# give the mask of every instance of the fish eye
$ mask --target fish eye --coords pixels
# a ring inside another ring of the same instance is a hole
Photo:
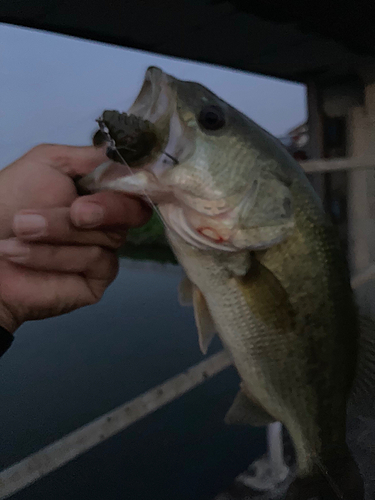
[[[199,115],[198,120],[199,124],[204,128],[208,130],[217,130],[221,128],[225,125],[225,116],[223,110],[219,106],[213,105],[208,105],[202,109]]]

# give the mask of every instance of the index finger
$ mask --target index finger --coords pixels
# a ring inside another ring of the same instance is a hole
[[[151,216],[152,210],[146,203],[139,199],[120,193],[109,191],[104,191],[97,193],[77,198],[73,203],[70,210],[71,220],[76,227],[83,228],[122,228],[137,227],[146,223]],[[101,218],[96,217],[98,207],[100,210]]]
[[[53,144],[42,144],[35,147],[25,155],[28,159],[53,168],[73,178],[79,175],[82,176],[91,172],[100,164],[108,160],[106,153],[106,147],[84,146],[72,146]]]

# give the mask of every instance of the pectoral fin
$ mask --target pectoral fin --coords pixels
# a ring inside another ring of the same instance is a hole
[[[242,425],[240,424],[255,426],[255,427],[267,425],[274,422],[274,418],[267,413],[264,409],[248,397],[242,388],[237,394],[231,407],[225,417],[225,423],[232,425]]]
[[[193,290],[194,286],[190,280],[187,276],[184,276],[181,281],[178,288],[178,296],[179,302],[181,306],[192,306],[193,304]]]
[[[193,296],[194,314],[197,327],[198,330],[199,344],[202,353],[206,354],[209,346],[216,332],[216,328],[210,313],[207,306],[206,301],[201,291],[195,286],[193,286]]]
[[[236,281],[252,312],[257,318],[265,323],[271,328],[285,333],[291,330],[294,326],[295,313],[290,302],[286,291],[274,274],[254,258],[252,262],[249,270],[245,276],[241,277],[236,276],[232,278]]]

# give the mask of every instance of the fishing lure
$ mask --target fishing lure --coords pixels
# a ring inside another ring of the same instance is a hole
[[[135,168],[145,158],[161,152],[161,142],[155,126],[150,122],[134,115],[123,113],[113,110],[105,110],[103,114],[97,121],[99,129],[95,134],[93,138],[93,144],[97,147],[107,142],[107,156],[111,159],[121,163],[125,160],[128,165]]]

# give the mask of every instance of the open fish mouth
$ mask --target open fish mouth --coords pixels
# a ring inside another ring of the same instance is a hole
[[[176,165],[192,151],[193,146],[192,133],[179,117],[177,110],[176,80],[156,67],[149,67],[146,72],[140,92],[126,114],[115,111],[104,111],[103,119],[118,150],[122,149],[120,156],[110,158],[121,163],[121,156],[132,167],[142,167],[150,170],[151,165],[154,173],[158,176],[171,166]]]
[[[99,129],[94,136],[93,141],[94,145],[99,146],[105,143],[109,146],[107,150],[107,156],[114,161],[121,163],[125,162],[132,167],[143,167],[145,163],[149,163],[162,153],[170,133],[170,118],[172,111],[174,99],[172,87],[170,83],[173,79],[164,73],[159,68],[151,67],[146,72],[140,92],[128,112],[124,113],[114,110],[105,110],[98,120]]]
[[[155,161],[151,168],[154,174],[159,177],[167,170],[185,160],[192,152],[194,148],[194,135],[192,131],[180,118],[177,109],[177,102],[176,79],[165,73],[159,68],[155,67],[151,67],[147,69],[142,87],[136,99],[128,111],[128,113],[153,124],[160,139],[161,153],[157,161]]]
[[[165,121],[168,117],[173,99],[173,91],[171,85],[173,79],[159,68],[155,67],[151,67],[147,69],[141,89],[136,99],[128,111],[128,114],[147,120],[155,125],[161,120]]]
[[[164,72],[159,68],[155,67],[151,67],[147,69],[142,87],[136,99],[127,113],[153,124],[158,135],[161,148],[159,158],[146,168],[151,171],[159,178],[165,171],[178,164],[189,156],[194,147],[194,138],[192,132],[180,118],[176,109],[177,99],[175,84],[176,80],[172,77]]]
[[[183,131],[176,114],[176,98],[173,83],[174,79],[156,67],[150,67],[146,72],[143,84],[137,97],[126,114],[115,111],[104,111],[99,123],[105,126],[108,132],[107,136],[100,130],[94,135],[94,144],[98,146],[108,142],[107,156],[118,163],[113,164],[109,162],[102,165],[95,171],[79,181],[79,186],[86,191],[95,191],[105,189],[112,189],[123,190],[125,183],[120,180],[142,171],[149,172],[148,180],[152,179],[152,184],[158,183],[158,178],[167,170],[179,163],[178,157],[182,150],[180,145],[183,141]],[[147,191],[146,178],[140,177],[143,191]],[[134,193],[139,195],[136,185],[137,179],[134,179]],[[153,185],[153,194],[158,190]],[[113,145],[108,144],[109,138]],[[166,192],[165,186],[161,191]]]

